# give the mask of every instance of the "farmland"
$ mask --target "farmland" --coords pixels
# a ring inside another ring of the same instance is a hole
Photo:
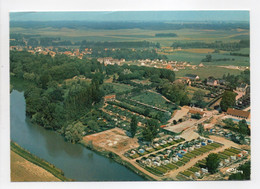
[[[176,77],[183,77],[187,74],[195,74],[199,75],[202,80],[209,77],[209,76],[220,77],[220,78],[225,74],[227,75],[229,73],[235,75],[237,75],[242,71],[230,69],[218,67],[216,66],[208,66],[196,70],[190,69],[181,70],[177,72],[176,73]]]
[[[28,161],[17,154],[15,152],[11,151],[11,181],[14,182],[33,181],[44,181],[42,182],[51,181],[61,181],[58,179],[50,173],[38,166]]]
[[[15,143],[11,141],[11,169],[12,181],[59,181],[59,180],[63,181],[67,181],[71,180],[64,177],[64,173],[53,165],[33,155]]]
[[[173,110],[175,106],[170,103],[166,103],[168,102],[159,94],[152,92],[146,91],[136,96],[133,96],[131,99],[147,104],[160,108],[170,111],[172,111]]]

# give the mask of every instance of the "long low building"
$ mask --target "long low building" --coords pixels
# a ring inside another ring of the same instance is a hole
[[[232,108],[228,108],[227,110],[227,114],[230,115],[241,118],[248,119],[250,118],[250,112],[241,110],[234,109]]]

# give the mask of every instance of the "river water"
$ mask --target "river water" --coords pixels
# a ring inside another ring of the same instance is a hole
[[[13,90],[10,97],[11,100],[10,105],[11,133],[11,139],[22,147],[39,157],[53,164],[58,168],[62,169],[66,177],[74,179],[77,181],[143,181],[144,179],[130,170],[110,159],[102,156],[92,151],[85,148],[81,145],[77,144],[73,144],[66,142],[62,136],[54,132],[32,124],[25,114],[25,110],[26,106],[25,102],[24,93],[16,90]]]

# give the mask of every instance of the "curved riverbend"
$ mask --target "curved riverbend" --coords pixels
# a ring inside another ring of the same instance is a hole
[[[26,106],[25,102],[24,93],[16,90],[13,90],[11,94],[10,99],[11,139],[22,147],[39,157],[49,162],[62,170],[66,177],[79,181],[142,181],[145,179],[130,170],[110,159],[100,155],[86,148],[79,144],[73,144],[66,142],[62,136],[54,132],[32,124],[25,114],[25,110]]]

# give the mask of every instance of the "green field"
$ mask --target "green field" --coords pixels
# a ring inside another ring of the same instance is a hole
[[[169,46],[175,41],[179,41],[183,42],[188,41],[203,41],[207,42],[222,41],[237,41],[241,38],[240,36],[248,35],[249,31],[227,30],[222,30],[214,31],[194,29],[167,30],[156,30],[134,29],[128,29],[108,30],[96,29],[98,30],[90,29],[86,29],[80,28],[76,29],[66,28],[60,28],[62,29],[48,27],[44,28],[39,28],[32,30],[28,28],[13,27],[9,29],[11,33],[34,34],[42,35],[40,36],[45,37],[61,37],[61,39],[68,40],[77,41],[81,40],[100,41],[136,41],[145,40],[153,42],[159,42],[163,46]],[[178,37],[155,37],[155,33],[176,33]]]
[[[91,41],[111,41],[115,42],[124,41],[141,41],[145,40],[151,42],[160,43],[161,47],[169,47],[175,42],[187,43],[194,42],[206,42],[208,43],[217,41],[230,42],[236,42],[250,35],[248,30],[207,30],[191,29],[169,30],[156,30],[134,29],[117,29],[112,30],[94,29],[88,29],[80,28],[76,29],[66,28],[60,28],[62,29],[48,27],[44,28],[38,28],[33,30],[26,28],[22,28],[14,27],[10,29],[10,33],[33,34],[37,34],[42,36],[39,37],[59,37],[63,40],[80,41],[84,40]],[[221,53],[211,53],[213,59],[224,59],[222,58],[236,59],[233,61],[220,61],[208,63],[203,63],[206,65],[228,65],[245,66],[249,66],[249,57],[235,56],[229,55],[229,52],[225,52],[221,51]],[[167,54],[168,60],[181,61],[187,61],[193,64],[199,64],[201,61],[208,53],[188,52],[184,50],[182,51],[175,51]],[[155,33],[176,33],[178,37],[155,37]],[[236,51],[236,53],[241,53],[248,54],[250,49],[246,49],[241,49],[240,51]]]
[[[129,85],[117,83],[105,83],[102,85],[109,86],[113,86],[113,88],[115,92],[115,93],[119,93],[129,91],[133,89],[134,87]]]
[[[209,77],[210,76],[214,76],[216,78],[223,78],[221,77],[225,74],[227,75],[229,73],[233,75],[237,75],[241,73],[243,71],[238,70],[230,69],[214,66],[207,66],[205,67],[199,68],[195,70],[191,69],[180,70],[176,72],[175,73],[177,78],[179,77],[183,77],[187,74],[197,74],[200,78],[200,79],[204,80],[204,79]]]
[[[231,56],[228,52],[223,52],[221,53],[209,53],[212,55],[212,59],[224,59],[224,58],[229,59],[231,60],[225,61],[219,61],[207,62],[203,62],[204,65],[228,65],[245,66],[249,66],[250,63],[249,58],[250,57],[235,56]],[[168,60],[179,61],[186,61],[196,65],[200,64],[202,59],[204,59],[208,53],[195,53],[184,51],[176,51],[166,56],[170,59]],[[248,48],[244,49],[246,50],[241,49],[240,51],[236,51],[236,53],[248,53]]]
[[[143,103],[161,108],[167,110],[171,110],[173,107],[173,105],[167,103],[167,101],[159,94],[147,91],[146,91],[136,96],[134,96],[130,99],[136,100]]]

